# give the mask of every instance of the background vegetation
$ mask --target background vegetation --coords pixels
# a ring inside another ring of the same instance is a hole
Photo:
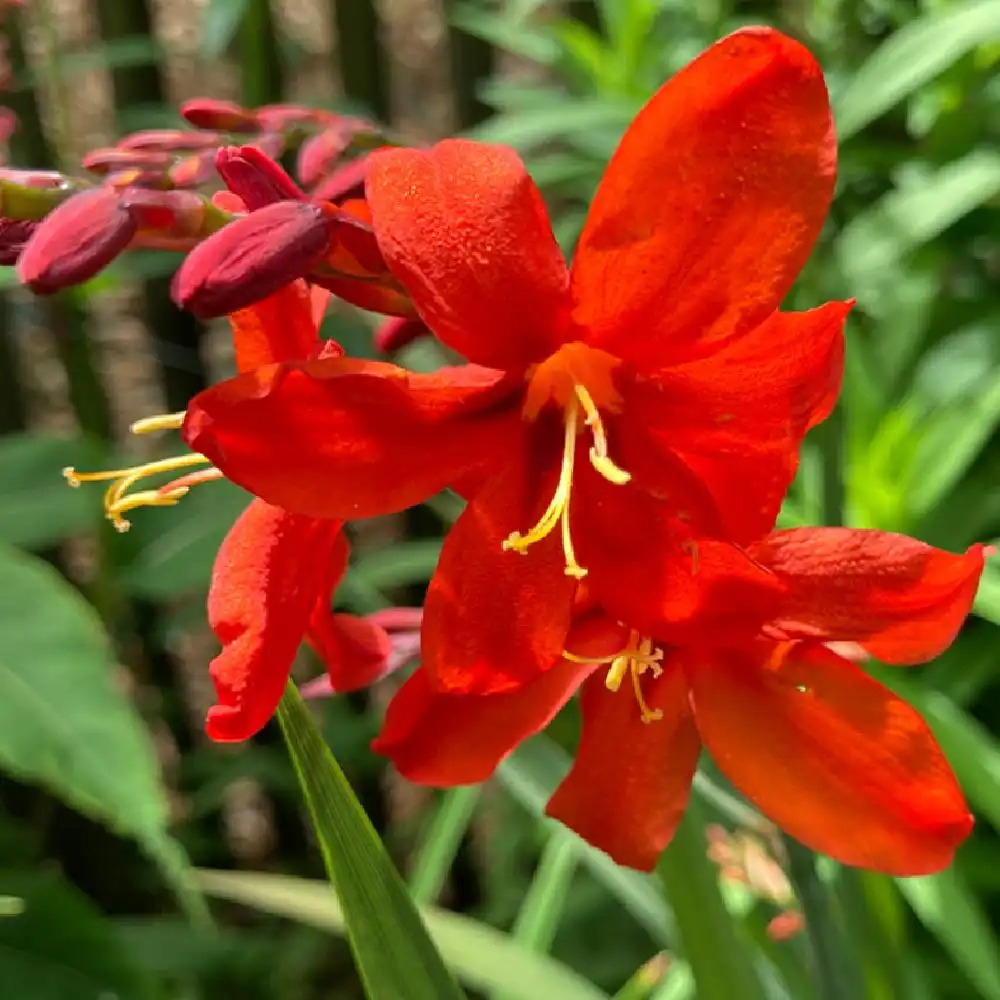
[[[730,0],[600,0],[588,2],[389,0],[32,0],[2,24],[12,71],[7,101],[23,123],[9,144],[12,165],[75,167],[82,153],[134,128],[177,124],[178,100],[200,94],[256,104],[284,99],[376,114],[411,142],[462,131],[519,148],[546,194],[568,251],[616,139],[650,92],[699,50],[739,24],[770,22],[806,41],[824,65],[836,108],[842,163],[834,213],[792,304],[854,296],[846,387],[836,416],[808,441],[801,474],[782,516],[787,523],[844,523],[907,532],[955,551],[1000,531],[1000,0],[792,0],[779,4]],[[191,495],[179,509],[141,511],[129,536],[116,536],[101,520],[99,491],[64,489],[61,466],[102,467],[136,448],[122,433],[133,418],[183,407],[194,391],[228,371],[228,334],[174,310],[167,291],[176,256],[137,251],[86,286],[42,301],[21,293],[10,270],[0,272],[0,899],[0,993],[15,1000],[256,1000],[362,996],[328,891],[301,880],[323,877],[276,725],[247,746],[212,746],[201,733],[214,642],[204,623],[204,595],[215,548],[246,498],[225,483]],[[619,869],[539,814],[573,737],[571,718],[515,755],[492,785],[439,795],[405,784],[366,748],[395,681],[362,695],[320,702],[324,732],[422,904],[440,903],[430,928],[471,989],[499,999],[693,996],[674,921],[651,879]],[[963,636],[934,666],[888,678],[924,711],[953,762],[980,822],[950,872],[909,881],[828,867],[823,873],[860,995],[878,1000],[999,1000],[1000,990],[1000,645],[1000,568],[992,563]],[[453,509],[445,499],[413,514],[356,526],[354,563],[340,597],[355,612],[419,600]],[[758,961],[769,996],[810,1000],[802,933],[776,942],[767,925],[791,900],[780,882],[772,894],[729,878],[724,898]],[[760,851],[769,845],[767,829],[707,776],[699,795],[708,818],[756,832]],[[330,328],[357,353],[370,351],[370,321],[343,309]],[[434,362],[423,343],[404,359],[418,367]],[[198,884],[212,900],[217,931],[209,931]]]

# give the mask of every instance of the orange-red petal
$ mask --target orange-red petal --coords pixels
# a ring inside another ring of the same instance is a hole
[[[431,375],[415,374],[387,363],[341,358],[269,366],[207,388],[190,402],[182,434],[188,445],[207,456],[230,479],[264,499],[292,511],[317,517],[358,518],[399,511],[423,500],[490,457],[504,453],[511,434],[522,422],[500,373],[468,365]]]
[[[445,539],[440,560],[427,592],[422,629],[422,660],[430,683],[443,692],[489,694],[518,687],[559,662],[569,628],[576,580],[564,574],[565,561],[558,530],[529,548],[526,554],[503,550],[502,543],[513,531],[524,530],[536,523],[555,487],[556,469],[548,469],[522,443],[520,455],[512,456],[511,464],[477,492]]]
[[[654,499],[632,484],[613,485],[587,466],[578,471],[574,487],[573,537],[580,563],[589,570],[585,582],[591,595],[611,614],[637,630],[670,643],[685,643],[702,637],[707,630],[721,642],[724,637],[753,636],[777,609],[783,587],[772,574],[758,566],[737,547],[718,539],[694,537],[668,503]]]
[[[380,150],[369,157],[366,190],[380,247],[393,273],[409,292],[422,319],[441,340],[474,362],[498,368],[522,368],[545,357],[561,342],[568,312],[568,271],[552,232],[542,198],[516,153],[508,148],[463,140],[445,140],[427,151],[408,149]]]
[[[572,279],[577,321],[589,331],[589,342],[621,357],[654,366],[705,353],[760,324],[780,304],[806,260],[822,226],[832,196],[836,165],[835,137],[827,93],[820,68],[805,47],[770,28],[746,28],[721,40],[673,77],[642,110],[627,131],[606,172],[592,204],[573,265]]]
[[[392,645],[388,634],[379,626],[363,617],[330,611],[330,594],[321,597],[311,617],[306,635],[307,640],[323,661],[330,679],[331,688],[334,693],[354,691],[376,682],[389,673],[392,667]]]
[[[685,481],[698,481],[703,487],[716,523],[728,539],[744,544],[757,540],[772,529],[783,499],[796,472],[801,441],[807,430],[828,416],[837,398],[843,369],[843,326],[852,303],[834,302],[804,313],[775,313],[751,333],[727,345],[713,355],[658,372],[654,377],[622,383],[623,410],[618,419],[622,465],[630,471],[638,485],[660,496],[677,498]],[[693,506],[691,516],[705,528],[712,519]]]
[[[587,841],[610,855],[617,863],[640,869],[652,869],[682,818],[701,747],[689,702],[686,678],[680,668],[668,661],[661,677],[654,679],[647,673],[640,678],[643,694],[650,707],[664,713],[660,720],[643,724],[639,707],[627,677],[617,693],[607,689],[603,672],[594,673],[584,684],[580,695],[584,726],[573,767],[548,804],[547,813],[565,823]]]
[[[890,663],[906,664],[924,662],[938,655],[950,645],[970,610],[984,565],[984,546],[974,545],[961,555],[946,552],[907,536],[871,530],[827,527],[777,531],[751,550],[752,555],[786,584],[787,592],[773,626],[785,634],[859,643],[873,656]]]
[[[296,280],[264,299],[232,313],[228,316],[233,332],[237,371],[244,372],[276,362],[309,358],[317,353],[321,346],[318,335],[318,324],[314,321],[312,299],[309,288],[303,280]]]
[[[216,556],[208,602],[208,620],[224,648],[209,667],[219,703],[209,710],[206,726],[209,737],[222,741],[244,740],[258,732],[272,716],[285,689],[291,666],[321,592],[329,599],[331,566],[336,567],[336,547],[341,523],[295,516],[256,499],[247,507],[228,534]]]
[[[740,651],[699,649],[685,658],[698,729],[705,744],[727,777],[772,820],[806,845],[844,863],[903,876],[927,874],[946,868],[973,822],[950,767],[925,723],[911,707],[848,661],[823,648],[797,644],[790,649],[762,643]]]
[[[417,670],[398,692],[388,707],[383,729],[373,744],[373,750],[392,759],[399,773],[413,782],[442,787],[482,782],[489,778],[498,764],[524,740],[543,729],[571,697],[592,667],[562,662],[517,690],[489,695],[448,694],[435,690],[423,668]]]

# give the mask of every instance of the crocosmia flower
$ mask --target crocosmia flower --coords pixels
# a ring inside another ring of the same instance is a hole
[[[295,515],[255,498],[238,518],[221,545],[214,564],[208,599],[208,621],[224,648],[209,666],[219,702],[209,711],[205,730],[214,740],[244,740],[260,730],[272,716],[285,689],[296,653],[305,639],[325,664],[332,692],[345,692],[369,685],[397,666],[388,634],[377,621],[331,611],[331,597],[347,566],[348,548],[340,520]],[[238,370],[247,371],[279,360],[340,355],[339,345],[319,339],[318,328],[329,294],[296,281],[253,306],[230,315]],[[129,469],[94,474],[65,470],[72,485],[98,480],[111,482],[106,497],[107,514],[121,531],[129,526],[125,514],[137,507],[175,505],[195,485],[222,477],[201,455],[184,455]],[[133,492],[135,485],[153,475],[188,469],[196,469],[156,489]],[[134,429],[142,432],[179,426],[183,413],[141,420]]]
[[[701,748],[706,747],[723,773],[768,817],[809,846],[849,864],[906,876],[944,869],[973,825],[965,801],[945,758],[922,718],[905,702],[832,648],[847,642],[889,664],[913,664],[935,657],[951,643],[970,609],[983,567],[982,545],[956,556],[902,535],[843,528],[804,528],[776,532],[750,548],[749,554],[779,585],[773,605],[755,628],[741,615],[744,632],[709,630],[680,645],[641,638],[637,632],[580,607],[561,663],[513,691],[484,696],[439,692],[427,672],[420,668],[396,695],[374,749],[391,757],[401,774],[419,783],[443,786],[482,782],[519,742],[542,729],[578,690],[583,728],[573,767],[550,801],[547,811],[622,864],[651,869],[682,817]]]
[[[570,269],[555,242],[539,192],[513,150],[469,141],[445,141],[430,150],[382,149],[368,159],[366,190],[375,234],[386,263],[431,331],[470,363],[424,376],[384,363],[337,359],[271,366],[216,386],[194,399],[182,434],[231,478],[266,500],[302,514],[330,518],[368,517],[406,508],[449,485],[471,500],[447,539],[425,606],[423,658],[433,685],[454,691],[508,690],[560,662],[580,582],[610,614],[647,634],[678,639],[712,625],[721,607],[753,610],[774,591],[774,580],[739,549],[769,531],[795,469],[801,436],[831,411],[841,377],[842,329],[850,304],[837,301],[803,313],[777,311],[822,228],[835,182],[835,144],[828,98],[820,68],[805,48],[774,30],[757,28],[731,34],[680,72],[656,94],[628,129],[597,191]]]

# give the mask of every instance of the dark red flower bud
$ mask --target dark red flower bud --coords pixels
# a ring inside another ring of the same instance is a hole
[[[367,156],[363,156],[343,164],[317,185],[311,194],[316,200],[323,201],[340,202],[347,199],[364,197],[364,183],[367,166]]]
[[[175,301],[184,308],[203,318],[225,315],[265,298],[293,280],[306,274],[330,250],[331,234],[323,206],[301,201],[281,201],[267,206],[229,224],[193,249],[175,276],[171,290]]]
[[[147,150],[163,152],[193,152],[214,149],[223,141],[223,137],[216,132],[192,131],[173,129],[157,129],[137,131],[117,142],[117,148],[123,150]]]
[[[251,212],[273,203],[288,200],[306,201],[307,196],[281,166],[259,149],[250,145],[239,147],[233,146],[220,148],[216,156],[216,168],[229,189],[240,197]]]
[[[430,331],[422,320],[406,317],[389,317],[375,331],[373,338],[374,345],[378,351],[388,354],[399,350],[423,336],[429,335]]]
[[[258,126],[254,115],[239,105],[232,102],[205,98],[195,98],[183,103],[180,108],[180,114],[187,122],[196,128],[230,132],[251,133],[258,131]]]
[[[145,232],[154,232],[166,237],[198,237],[201,233],[205,215],[205,199],[191,192],[175,190],[163,191],[133,188],[122,193],[121,200],[122,207],[129,213],[137,230]]]
[[[334,126],[318,133],[307,140],[300,147],[296,162],[296,173],[301,184],[310,188],[333,170],[350,143],[352,133],[345,128]]]
[[[299,125],[310,124],[332,120],[335,116],[330,112],[294,104],[271,104],[258,107],[253,114],[260,130],[267,132],[283,132]]]
[[[86,170],[103,175],[108,173],[134,169],[162,171],[172,163],[172,157],[163,152],[146,150],[127,150],[116,148],[101,148],[89,152],[83,158],[82,165]]]
[[[110,187],[100,187],[78,193],[65,201],[41,222],[19,258],[17,269],[20,280],[39,294],[49,293],[84,282],[99,272],[127,246],[135,234],[136,228],[129,211],[122,206],[118,191]]]
[[[41,223],[34,221],[0,218],[0,265],[7,266],[16,264],[26,244]]]

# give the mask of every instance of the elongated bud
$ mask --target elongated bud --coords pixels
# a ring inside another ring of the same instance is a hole
[[[17,220],[0,218],[0,265],[7,266],[16,264],[28,241],[40,224],[35,221]]]
[[[169,180],[174,187],[183,188],[195,187],[205,183],[212,178],[215,173],[216,151],[211,149],[186,156],[176,162],[168,171]]]
[[[259,127],[253,113],[232,102],[205,98],[195,98],[183,103],[180,108],[180,114],[187,122],[196,128],[227,132],[250,133],[257,132]]]
[[[82,165],[86,170],[103,175],[113,172],[135,169],[146,170],[164,170],[173,162],[173,158],[165,152],[146,150],[126,150],[118,148],[103,148],[90,151],[83,158]]]
[[[273,203],[288,200],[306,201],[307,197],[282,167],[258,148],[249,145],[240,147],[231,146],[220,149],[216,156],[216,168],[229,189],[240,197],[251,212]]]
[[[340,166],[319,183],[313,190],[312,195],[316,200],[339,203],[344,200],[363,197],[365,177],[367,168],[367,155],[350,161]]]
[[[119,150],[144,150],[163,152],[195,152],[215,149],[224,141],[222,136],[216,132],[208,131],[190,131],[175,129],[141,130],[126,136],[116,144]]]
[[[351,131],[339,125],[324,130],[306,140],[299,149],[296,162],[296,173],[300,183],[307,187],[311,187],[319,182],[335,168],[351,141]]]
[[[65,201],[43,220],[27,244],[18,261],[17,270],[21,281],[37,293],[44,294],[82,283],[97,274],[127,246],[135,234],[136,227],[128,210],[122,206],[118,192],[110,187],[100,187],[79,193]]]
[[[282,201],[267,206],[231,223],[196,247],[188,256],[174,278],[171,294],[179,305],[203,318],[225,315],[267,297],[296,278],[304,276],[330,250],[331,240],[330,230],[323,207],[303,201]]]

